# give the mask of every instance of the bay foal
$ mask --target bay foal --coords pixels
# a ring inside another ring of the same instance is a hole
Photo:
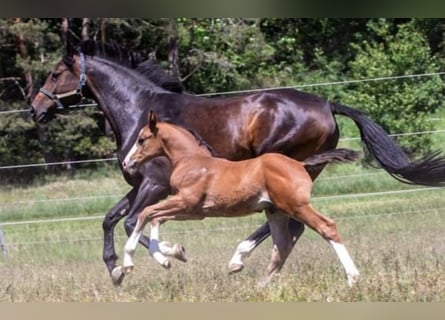
[[[140,237],[146,224],[151,223],[150,246],[150,253],[163,267],[170,268],[170,263],[166,255],[174,253],[165,244],[159,242],[159,225],[168,220],[181,220],[202,219],[206,217],[235,217],[260,212],[272,204],[280,210],[271,214],[266,213],[271,232],[273,244],[272,259],[268,266],[266,282],[279,270],[292,248],[286,216],[299,220],[314,230],[330,243],[344,268],[350,286],[358,280],[359,272],[342,242],[334,221],[317,212],[309,203],[313,183],[305,168],[321,165],[331,162],[343,162],[356,160],[360,157],[357,152],[345,149],[336,149],[310,157],[302,163],[279,154],[269,153],[249,160],[234,161],[213,157],[209,149],[198,142],[196,135],[181,127],[163,122],[158,122],[157,115],[150,111],[148,125],[141,130],[135,143],[123,162],[123,168],[130,173],[135,172],[142,163],[158,156],[166,156],[171,163],[173,171],[170,180],[173,195],[159,203],[146,207],[139,216],[134,230],[125,246],[123,265],[125,272],[130,272],[134,266],[132,258]]]

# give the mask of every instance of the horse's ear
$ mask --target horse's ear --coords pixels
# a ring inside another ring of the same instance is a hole
[[[150,111],[148,119],[149,123],[149,127],[151,131],[154,135],[156,135],[158,130],[157,125],[158,119],[157,115],[154,111]]]
[[[85,40],[81,42],[81,51],[86,54],[89,55],[94,55],[96,48],[96,42],[93,40]]]
[[[69,29],[66,34],[65,51],[67,56],[73,57],[77,50],[76,49],[75,40],[73,35],[72,30]]]

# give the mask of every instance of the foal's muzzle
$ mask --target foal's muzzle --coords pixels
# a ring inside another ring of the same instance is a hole
[[[128,160],[126,159],[122,161],[122,166],[125,171],[131,175],[132,175],[137,172],[138,166],[137,168],[137,163],[131,159]]]

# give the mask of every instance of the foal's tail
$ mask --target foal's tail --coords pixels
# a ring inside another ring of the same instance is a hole
[[[395,178],[405,183],[433,186],[445,186],[445,158],[438,150],[417,160],[411,161],[401,148],[388,134],[384,129],[367,117],[365,113],[336,103],[332,103],[331,108],[334,114],[338,114],[346,116],[352,119],[359,128],[362,140],[366,146],[369,152],[382,168]]]
[[[352,162],[358,160],[362,157],[362,153],[354,150],[343,148],[339,148],[337,149],[329,150],[322,153],[311,156],[303,161],[303,165],[306,167],[313,167],[323,165],[330,163],[343,163]],[[311,168],[306,168],[309,169]]]

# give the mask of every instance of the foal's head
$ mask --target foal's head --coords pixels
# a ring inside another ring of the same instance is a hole
[[[186,157],[199,155],[204,157],[211,156],[218,157],[218,155],[212,147],[206,143],[204,139],[199,134],[192,130],[166,122],[158,122],[158,118],[155,112],[150,111],[148,118],[148,125],[141,129],[135,143],[125,158],[122,164],[124,169],[131,174],[135,173],[138,168],[145,162],[158,156],[166,156],[173,164],[178,163]]]
[[[157,125],[158,119],[156,113],[151,110],[148,117],[148,125],[143,127],[140,132],[135,143],[123,161],[122,165],[125,170],[131,174],[135,173],[141,164],[153,158],[158,156],[163,155],[163,150],[160,138],[158,134],[159,129]]]

